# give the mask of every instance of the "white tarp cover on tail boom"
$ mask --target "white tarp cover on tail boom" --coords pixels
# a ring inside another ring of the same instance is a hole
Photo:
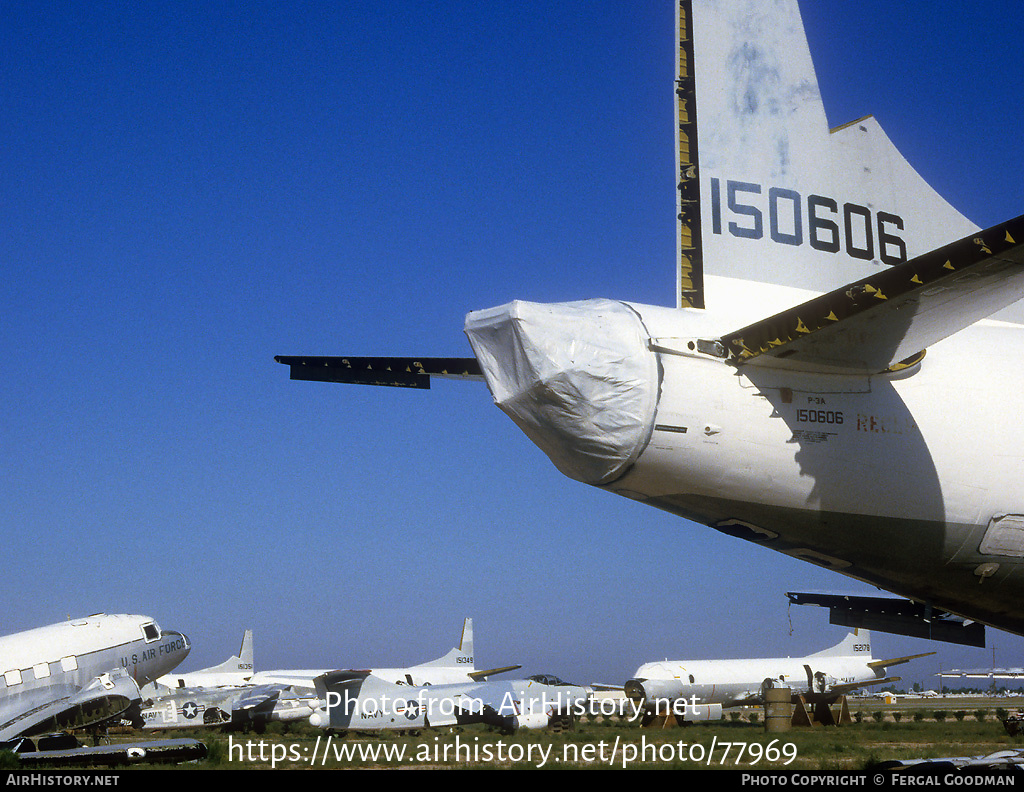
[[[607,299],[545,305],[518,301],[500,307],[469,313],[464,328],[496,404],[547,454],[562,473],[587,484],[606,484],[621,475],[642,451],[650,435],[657,398],[657,360],[647,348],[647,335],[636,313],[622,302]]]

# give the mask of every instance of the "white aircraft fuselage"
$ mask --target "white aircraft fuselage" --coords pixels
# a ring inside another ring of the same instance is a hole
[[[119,614],[99,614],[0,637],[0,662],[4,679],[0,685],[0,740],[37,730],[37,721],[46,729],[62,727],[65,710],[77,707],[99,711],[106,709],[115,713],[123,711],[132,701],[140,700],[139,688],[171,670],[187,656],[190,646],[188,638],[179,632],[162,630],[151,617]],[[68,723],[81,723],[77,714]]]
[[[486,723],[511,732],[521,728],[533,729],[546,728],[560,718],[581,714],[594,692],[588,687],[571,684],[551,675],[537,675],[526,679],[499,681],[477,681],[424,685],[396,684],[368,672],[336,671],[319,676],[315,681],[321,708],[309,718],[312,725],[327,729],[389,730],[448,726],[473,723]]]
[[[852,634],[838,646],[810,656],[795,658],[766,658],[672,661],[668,660],[643,664],[625,685],[626,695],[634,699],[643,699],[647,708],[656,710],[665,703],[687,700],[696,704],[718,704],[727,707],[760,700],[766,680],[774,687],[787,687],[795,694],[826,694],[838,688],[847,690],[859,685],[885,680],[884,667],[871,665],[870,638],[866,633],[861,639]]]
[[[878,375],[834,374],[751,364],[737,366],[700,351],[695,342],[737,325],[737,302],[730,303],[728,314],[601,301],[558,305],[519,303],[468,315],[466,329],[497,403],[566,475],[979,621],[1024,633],[1019,606],[1024,589],[1019,526],[1024,516],[1024,427],[1013,418],[1024,387],[1024,369],[1008,363],[1024,345],[1024,326],[982,321],[931,347],[922,361],[902,371]],[[773,288],[759,283],[762,299]]]

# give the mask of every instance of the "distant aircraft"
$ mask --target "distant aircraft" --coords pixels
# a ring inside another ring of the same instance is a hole
[[[885,669],[935,652],[882,660],[873,660],[870,644],[870,634],[866,631],[855,631],[831,648],[800,658],[733,659],[653,662],[642,665],[624,686],[625,696],[634,701],[642,701],[648,711],[660,710],[667,714],[674,703],[684,700],[698,705],[718,705],[729,707],[763,702],[764,689],[775,687],[789,687],[794,695],[807,695],[834,699],[860,687],[898,681],[899,677],[885,677]]]
[[[314,679],[332,669],[255,671],[252,630],[246,630],[239,653],[216,666],[192,673],[168,675],[158,680],[159,685],[146,687],[149,697],[141,713],[146,729],[156,729],[225,726],[249,728],[261,733],[268,722],[302,720],[311,717],[317,706]],[[482,670],[476,670],[473,652],[472,619],[466,618],[459,646],[441,658],[411,667],[372,669],[369,673],[392,684],[416,686],[478,681],[493,675],[517,669],[518,665]]]
[[[1024,325],[987,319],[1024,297],[1024,216],[982,231],[944,200],[915,172],[871,116],[829,130],[796,0],[679,0],[677,108],[677,292],[675,308],[601,299],[549,305],[519,302],[469,313],[464,326],[475,358],[278,357],[297,379],[429,388],[430,376],[485,380],[495,402],[566,476],[884,588],[920,604],[918,611],[889,618],[866,607],[858,626],[960,641],[956,616],[1024,635],[1024,423],[1016,419],[1024,389]],[[1003,317],[1022,318],[1020,304]]]
[[[965,679],[975,680],[982,679],[991,681],[994,680],[1024,680],[1024,668],[1018,668],[998,669],[994,668],[992,669],[979,669],[967,670],[953,669],[949,671],[937,673],[937,676],[947,679]]]
[[[288,685],[256,685],[251,682],[254,672],[253,632],[247,629],[244,633],[239,652],[218,665],[193,672],[164,675],[142,689],[145,698],[140,717],[146,729],[161,729],[229,725],[262,732],[267,723],[274,720],[296,720],[308,717],[313,708],[308,705],[313,691],[292,691]]]
[[[254,685],[253,684],[203,687],[161,688],[162,692],[146,701],[141,712],[144,729],[170,729],[219,726],[263,732],[269,722],[288,722],[308,719],[317,709],[317,699],[312,686],[306,688],[280,684]]]
[[[555,676],[540,674],[521,680],[468,682],[412,686],[384,680],[365,670],[338,670],[321,675],[314,680],[321,708],[310,719],[311,724],[330,730],[409,730],[422,728],[483,723],[497,727],[507,734],[522,728],[533,729],[569,725],[577,715],[583,714],[593,692],[590,688],[565,682]]]
[[[142,698],[139,687],[174,669],[187,655],[191,647],[187,637],[176,631],[165,631],[149,616],[118,614],[96,614],[90,616],[0,637],[0,661],[3,665],[3,685],[0,689],[0,741],[22,736],[97,725],[119,717],[137,717]]]
[[[475,665],[472,618],[465,618],[459,645],[438,659],[410,667],[369,669],[372,675],[395,684],[416,686],[484,680],[495,675],[518,669],[519,665],[477,670]],[[311,687],[314,678],[333,669],[313,670],[279,670],[254,673],[251,681],[256,684],[282,684]]]

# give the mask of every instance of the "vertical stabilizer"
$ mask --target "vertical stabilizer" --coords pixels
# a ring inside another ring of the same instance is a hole
[[[680,19],[692,12],[693,104],[696,117],[696,140],[689,148],[696,152],[699,199],[699,244],[704,273],[826,292],[975,232],[977,228],[938,195],[910,166],[871,116],[829,131],[797,0],[680,0]]]
[[[869,630],[859,629],[850,633],[838,644],[830,648],[814,654],[809,657],[849,657],[853,656],[871,659],[870,634]]]
[[[187,676],[222,674],[238,674],[244,677],[251,677],[254,669],[254,659],[253,634],[251,628],[244,631],[242,642],[238,655],[229,658],[221,664],[195,672]]]
[[[475,662],[473,654],[473,638],[472,619],[466,617],[458,647],[454,648],[441,658],[421,664],[416,667],[456,667],[468,673],[475,670]]]

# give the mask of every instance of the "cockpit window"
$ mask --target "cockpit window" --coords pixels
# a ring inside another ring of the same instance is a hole
[[[142,629],[144,636],[146,642],[152,642],[158,640],[160,637],[160,629],[155,623],[151,622],[142,625]]]
[[[539,674],[528,677],[529,680],[548,685],[569,685],[570,683],[564,681],[557,676],[546,674]]]

